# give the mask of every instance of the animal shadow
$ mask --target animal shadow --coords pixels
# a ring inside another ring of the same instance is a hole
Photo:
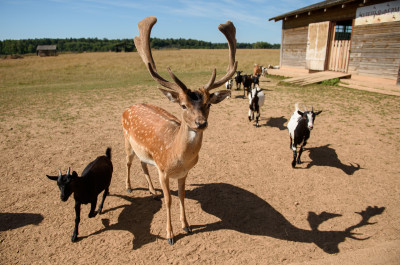
[[[143,197],[133,197],[115,194],[110,196],[118,197],[127,201],[127,204],[121,205],[117,207],[105,210],[103,214],[109,211],[113,211],[122,208],[122,211],[118,218],[118,222],[110,225],[110,219],[102,219],[104,229],[98,231],[88,236],[96,235],[109,230],[122,230],[130,232],[134,237],[132,241],[133,249],[138,249],[143,246],[154,241],[160,237],[156,235],[151,235],[150,230],[151,225],[154,215],[162,208],[162,203],[160,199],[155,199],[151,196]]]
[[[307,168],[311,168],[313,166],[326,166],[338,168],[348,175],[353,175],[357,170],[362,169],[358,163],[354,165],[350,163],[350,165],[343,164],[338,157],[337,153],[333,148],[329,147],[331,145],[329,144],[323,146],[310,148],[305,148],[305,150],[308,150],[311,161],[307,166]]]
[[[277,128],[282,131],[283,130],[287,129],[287,127],[283,125],[287,122],[287,119],[282,116],[280,117],[271,117],[267,122],[265,125],[266,126]]]
[[[245,234],[272,237],[278,239],[297,242],[308,243],[313,243],[327,253],[332,254],[339,253],[339,244],[349,238],[357,240],[367,240],[368,238],[358,238],[352,231],[357,228],[368,225],[372,225],[369,219],[384,212],[385,207],[373,207],[369,206],[364,210],[357,212],[361,218],[360,222],[350,226],[342,231],[322,231],[318,230],[319,225],[332,218],[342,216],[339,214],[324,212],[318,214],[309,211],[307,219],[310,226],[309,230],[298,228],[287,220],[284,216],[265,201],[254,194],[242,189],[229,184],[221,183],[211,183],[213,184],[194,185],[198,188],[186,192],[186,197],[198,201],[204,211],[219,218],[219,221],[209,224],[193,226],[194,233],[214,231],[222,229],[231,229]]]
[[[0,231],[5,231],[14,229],[29,225],[37,225],[41,223],[44,218],[41,214],[27,213],[0,213]]]

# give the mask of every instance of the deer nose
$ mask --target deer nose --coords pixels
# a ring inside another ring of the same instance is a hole
[[[198,129],[202,129],[206,128],[208,124],[207,120],[203,119],[199,119],[195,121],[195,123]]]

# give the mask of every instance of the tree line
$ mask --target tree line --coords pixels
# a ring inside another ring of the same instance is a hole
[[[55,39],[45,38],[43,39],[6,40],[0,41],[0,54],[4,55],[19,54],[23,54],[36,53],[37,45],[57,45],[57,50],[59,53],[78,52],[86,52],[125,51],[127,52],[136,50],[132,39],[115,39],[111,40],[107,39],[89,38],[77,38]],[[151,38],[151,47],[154,49],[223,49],[228,48],[228,43],[214,43],[190,39],[167,39]],[[267,42],[258,42],[254,43],[237,43],[237,49],[280,49],[280,44],[271,44]]]

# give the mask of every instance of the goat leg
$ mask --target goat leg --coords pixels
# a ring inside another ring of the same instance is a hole
[[[97,202],[97,198],[96,196],[95,201],[94,199],[91,203],[91,207],[88,217],[91,218],[95,217],[97,214],[97,212],[95,210]]]
[[[260,114],[258,111],[256,114],[256,127],[259,127],[259,120]]]
[[[76,242],[78,234],[78,228],[80,221],[80,213],[81,203],[80,203],[76,201],[75,204],[75,211],[76,215],[75,222],[75,226],[73,234],[71,240],[72,242]]]
[[[303,144],[300,148],[299,153],[297,159],[297,164],[301,164],[301,157],[303,150]]]
[[[109,189],[107,187],[103,193],[102,199],[97,211],[97,214],[101,214],[102,212],[103,205],[106,197],[109,193]]]
[[[294,150],[293,153],[293,160],[291,164],[293,168],[295,168],[297,155],[297,151]]]

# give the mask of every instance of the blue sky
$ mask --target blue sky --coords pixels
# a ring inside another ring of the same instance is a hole
[[[281,43],[281,22],[268,21],[269,18],[322,1],[320,0],[283,0],[279,1],[265,0],[149,0],[137,1],[133,0],[0,0],[0,40],[11,39],[15,40],[32,38],[100,38],[115,39],[132,38],[138,34],[137,23],[146,16],[155,16],[159,19],[152,31],[152,37],[165,38],[180,38],[201,40],[213,42],[227,42],[217,28],[220,23],[230,20],[235,24],[237,31],[237,41],[247,43],[262,41],[272,43]]]

